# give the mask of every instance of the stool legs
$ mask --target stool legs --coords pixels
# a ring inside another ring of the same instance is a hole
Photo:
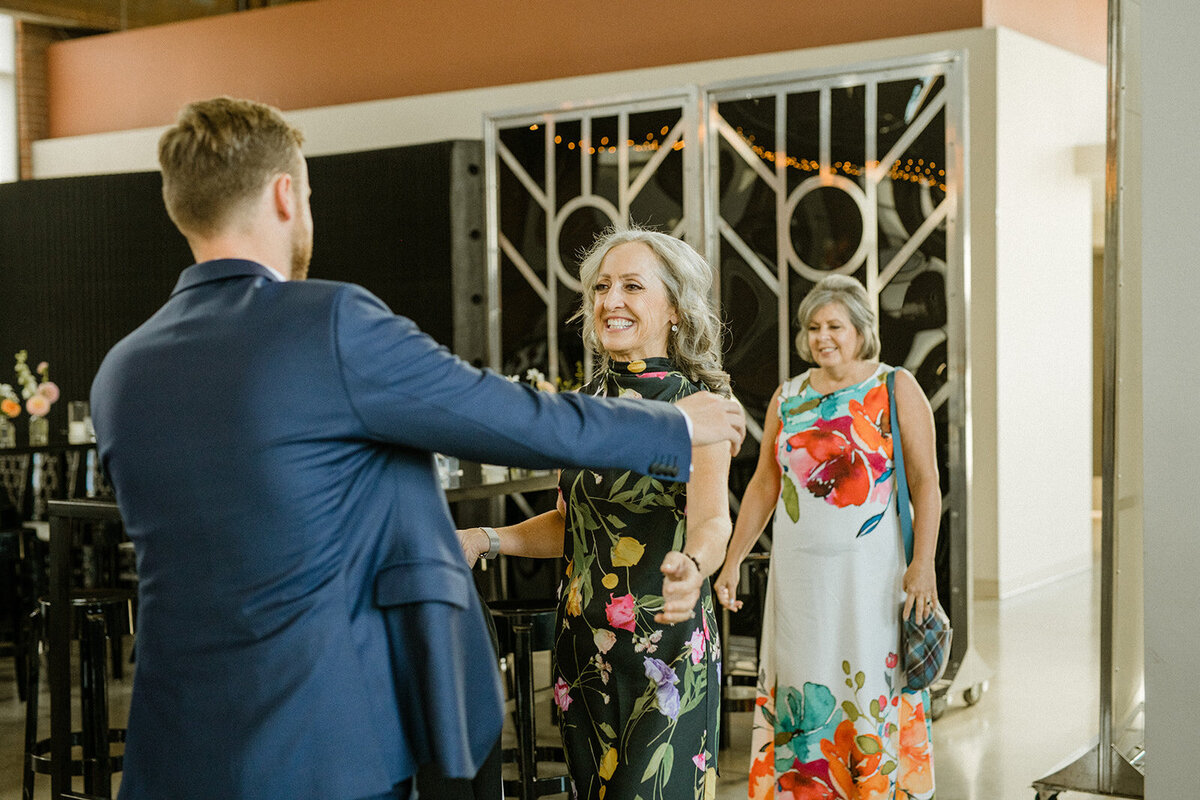
[[[111,794],[111,766],[108,742],[109,724],[106,659],[106,622],[104,613],[92,611],[85,614],[81,645],[81,695],[82,739],[85,793],[108,798]]]
[[[122,755],[112,756],[110,744],[125,741],[124,729],[109,729],[108,678],[108,641],[109,615],[101,604],[78,606],[80,690],[80,730],[70,732],[66,740],[38,739],[40,662],[39,643],[44,639],[46,624],[44,611],[35,611],[31,618],[27,663],[27,693],[24,766],[22,784],[22,800],[33,800],[35,774],[53,774],[60,769],[65,773],[63,791],[70,791],[70,775],[82,775],[84,787],[81,797],[109,799],[112,795],[112,773],[121,769]],[[64,765],[55,763],[54,753],[61,749],[67,754]],[[58,703],[70,718],[70,695]],[[74,746],[82,750],[80,759],[72,759],[71,751]]]
[[[29,616],[29,635],[26,660],[26,710],[22,789],[22,800],[33,800],[34,782],[34,756],[37,740],[37,727],[39,708],[40,648],[42,616],[36,611]]]
[[[503,749],[503,761],[517,764],[518,776],[515,780],[505,779],[503,783],[505,797],[532,800],[550,794],[560,794],[571,790],[568,775],[538,777],[538,767],[541,762],[566,763],[562,747],[538,746],[535,712],[534,673],[534,651],[553,649],[556,604],[552,601],[497,600],[489,604],[489,610],[501,631],[502,652],[511,652],[512,658],[506,671],[510,677],[516,747]]]
[[[534,694],[531,638],[532,634],[532,625],[526,622],[517,622],[512,625],[514,654],[514,686],[515,726],[517,733],[517,760],[520,778],[520,800],[536,800],[536,721],[534,711]]]

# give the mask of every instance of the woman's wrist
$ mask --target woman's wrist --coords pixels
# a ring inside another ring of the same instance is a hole
[[[685,551],[681,551],[682,554],[691,561],[702,578],[707,574],[703,568],[699,559],[695,555]]]
[[[484,538],[484,545],[480,551],[480,557],[488,560],[492,560],[496,558],[500,551],[500,541],[497,531],[493,528],[486,526],[479,526],[477,529]]]

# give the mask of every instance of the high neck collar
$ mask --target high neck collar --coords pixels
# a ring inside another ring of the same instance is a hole
[[[651,373],[659,373],[674,370],[674,365],[669,357],[655,357],[646,359],[625,362],[612,360],[609,364],[610,371],[618,375],[627,375],[636,376]]]

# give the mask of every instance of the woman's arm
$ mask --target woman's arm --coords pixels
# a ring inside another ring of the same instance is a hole
[[[741,563],[750,551],[773,514],[779,498],[781,478],[776,451],[780,421],[779,410],[781,387],[774,392],[768,407],[756,470],[743,496],[736,524],[722,570],[715,584],[717,597],[723,606],[733,611],[739,610],[743,603],[735,598]]]
[[[537,558],[550,558],[561,557],[564,551],[565,505],[560,495],[557,508],[511,526],[495,528],[500,540],[500,552],[509,555]],[[489,538],[481,527],[457,530],[461,546],[469,566],[473,567],[480,556],[489,550]]]
[[[903,586],[906,596],[903,614],[906,619],[915,607],[918,619],[924,619],[932,610],[937,597],[937,589],[934,559],[941,514],[941,495],[935,445],[935,430],[932,410],[916,379],[907,371],[898,370],[894,383],[898,419],[908,486],[913,508],[914,547],[912,560],[904,575]]]
[[[671,551],[664,558],[660,568],[663,574],[663,610],[654,619],[660,623],[674,623],[689,619],[693,614],[703,581],[715,570],[722,560],[731,529],[728,501],[728,477],[730,461],[730,448],[724,442],[694,449],[693,472],[687,488],[686,524],[687,528],[686,542],[683,552]]]

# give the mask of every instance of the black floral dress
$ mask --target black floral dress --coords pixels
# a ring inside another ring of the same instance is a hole
[[[662,608],[662,561],[667,552],[685,548],[687,484],[662,482],[627,470],[562,470],[559,486],[566,503],[565,557],[569,560],[560,596],[554,663],[554,698],[562,713],[561,729],[575,797],[589,800],[688,799],[715,798],[720,686],[720,648],[709,581],[704,580],[694,619],[674,625],[658,625],[653,618]],[[665,358],[614,364],[582,390],[592,394],[673,401],[699,390]]]

